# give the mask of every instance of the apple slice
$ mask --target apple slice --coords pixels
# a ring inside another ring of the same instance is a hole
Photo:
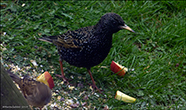
[[[120,76],[124,76],[125,74],[128,70],[129,69],[121,65],[116,62],[112,61],[111,66],[110,64],[111,70],[112,71],[118,75]]]
[[[48,71],[45,72],[37,77],[36,80],[44,83],[45,84],[51,89],[54,87],[54,83],[51,75],[50,75]]]
[[[123,102],[129,103],[133,103],[137,100],[136,99],[121,92],[122,91],[117,91],[115,97],[115,99],[125,101]]]

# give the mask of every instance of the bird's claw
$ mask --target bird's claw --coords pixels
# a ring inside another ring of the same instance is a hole
[[[100,93],[102,93],[103,90],[99,89],[96,85],[92,84],[90,84],[88,85],[92,86],[93,90],[96,90]]]
[[[68,78],[67,80],[64,76],[56,74],[56,76],[62,78],[64,82],[67,82],[65,83],[70,84],[68,80]]]

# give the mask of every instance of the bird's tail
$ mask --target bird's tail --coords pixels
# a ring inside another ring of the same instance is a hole
[[[21,78],[19,77],[15,74],[9,71],[8,72],[9,76],[11,77],[14,82],[15,80],[15,84],[16,82],[19,86],[21,83]]]
[[[57,36],[47,36],[49,37],[45,37],[39,38],[39,40],[51,43],[53,43],[54,40],[57,40]]]

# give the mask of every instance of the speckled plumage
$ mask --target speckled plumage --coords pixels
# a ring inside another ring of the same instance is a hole
[[[61,35],[48,37],[40,38],[40,40],[50,42],[56,45],[57,48],[61,59],[64,60],[70,64],[79,67],[84,67],[90,70],[90,68],[101,63],[106,57],[108,54],[112,45],[112,35],[122,29],[126,29],[135,32],[127,26],[119,15],[114,13],[108,13],[104,15],[103,15],[99,21],[96,25],[82,28],[78,29],[74,31],[69,30],[68,32]]]

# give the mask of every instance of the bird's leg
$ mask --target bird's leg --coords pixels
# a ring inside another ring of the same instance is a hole
[[[61,77],[65,82],[69,83],[65,77],[64,73],[63,68],[62,60],[59,60],[60,63],[61,75],[56,75],[57,77]]]
[[[96,85],[92,75],[90,69],[87,69],[92,81],[93,85],[92,85],[94,89],[97,89],[101,94],[101,91]]]

